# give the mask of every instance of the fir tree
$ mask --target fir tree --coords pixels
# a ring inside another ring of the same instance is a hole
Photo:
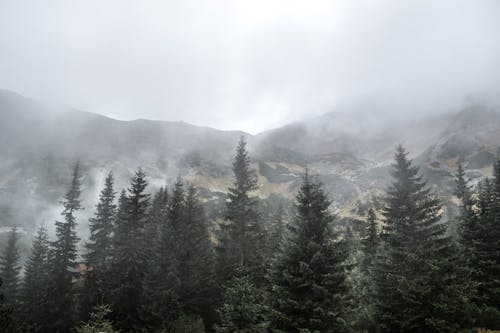
[[[470,266],[473,271],[473,276],[478,286],[477,290],[478,298],[477,302],[482,311],[481,324],[486,325],[492,328],[500,328],[500,278],[500,255],[498,250],[500,247],[500,161],[497,161],[494,166],[494,179],[486,179],[479,184],[477,191],[477,198],[475,219],[476,225],[474,229],[474,233],[465,233],[462,237],[472,244],[473,254]]]
[[[268,263],[272,258],[279,250],[283,242],[285,235],[285,230],[286,226],[285,221],[285,217],[286,213],[282,204],[279,204],[278,208],[274,214],[272,214],[270,226],[270,230],[268,233],[269,237],[267,241],[268,243],[268,248],[266,256]]]
[[[375,264],[379,245],[380,245],[380,237],[378,231],[377,222],[377,218],[374,210],[371,207],[368,212],[367,219],[367,225],[363,232],[363,237],[361,241],[363,256],[362,269],[367,275],[371,275],[371,272]]]
[[[8,306],[5,302],[5,298],[3,292],[3,287],[2,289],[3,281],[1,277],[0,278],[0,330],[1,332],[10,333],[14,333],[14,329],[12,317],[12,307]]]
[[[99,201],[96,206],[95,216],[89,220],[90,235],[89,242],[85,244],[86,250],[85,258],[88,270],[85,276],[84,283],[79,300],[82,318],[86,319],[94,306],[103,301],[106,276],[110,266],[111,244],[116,208],[114,202],[116,194],[113,189],[114,181],[112,171],[106,176],[104,187],[100,194]]]
[[[273,310],[272,328],[277,332],[344,332],[348,330],[346,321],[347,301],[349,290],[346,274],[347,249],[345,244],[333,230],[332,225],[334,218],[329,211],[330,203],[319,182],[313,181],[307,173],[296,198],[296,216],[289,226],[288,236],[281,252],[274,262],[269,275],[271,290],[270,300]]]
[[[466,316],[465,303],[469,298],[468,282],[470,278],[465,271],[458,269],[456,251],[446,234],[446,224],[440,223],[441,215],[441,206],[439,201],[427,187],[419,173],[418,167],[413,166],[402,146],[399,146],[396,151],[393,175],[394,182],[387,192],[387,205],[384,210],[386,226],[384,230],[384,244],[376,275],[377,291],[377,318],[384,331],[395,332],[456,332]]]
[[[237,268],[236,274],[226,290],[224,295],[223,304],[218,311],[220,319],[220,323],[216,328],[216,333],[231,333],[235,332],[248,333],[263,333],[268,332],[269,321],[268,320],[268,314],[269,310],[265,304],[261,290],[255,287],[250,277],[241,270]]]
[[[48,307],[47,301],[49,289],[47,289],[49,274],[49,242],[47,230],[44,223],[38,229],[37,233],[33,239],[31,253],[24,267],[23,293],[22,300],[23,319],[27,324],[34,325],[41,328],[47,326],[46,320]]]
[[[19,262],[20,257],[17,243],[19,238],[19,235],[15,226],[9,234],[7,244],[3,251],[2,255],[0,258],[0,276],[3,280],[4,285],[3,285],[5,300],[6,303],[12,305],[18,300],[19,287],[21,266]]]
[[[81,209],[80,197],[81,193],[81,177],[80,164],[77,162],[73,169],[70,187],[62,202],[64,209],[61,214],[64,218],[64,222],[56,221],[56,240],[51,244],[50,257],[49,288],[49,304],[50,312],[48,321],[54,331],[66,332],[72,327],[74,306],[74,290],[72,284],[72,274],[70,270],[76,266],[78,237],[75,230],[77,225],[75,213]]]
[[[112,293],[111,297],[112,305],[117,324],[120,328],[131,331],[137,328],[140,324],[139,311],[143,279],[146,266],[146,250],[145,227],[149,205],[149,194],[145,193],[147,183],[145,174],[140,168],[132,178],[127,197],[122,191],[119,202],[116,225],[116,233],[113,239],[113,259],[110,272]]]
[[[263,258],[262,250],[264,237],[264,230],[259,222],[257,210],[257,199],[251,196],[250,193],[257,189],[257,181],[254,172],[250,168],[250,159],[246,147],[246,142],[242,136],[237,146],[235,159],[233,163],[233,171],[235,178],[233,186],[229,188],[226,216],[226,223],[221,225],[221,232],[219,237],[218,256],[218,272],[219,280],[223,283],[230,280],[235,270],[240,267],[244,267],[251,273],[255,280],[260,282],[263,280],[264,272]]]
[[[211,326],[214,315],[211,310],[216,296],[214,255],[206,218],[205,213],[197,196],[196,190],[192,185],[188,187],[182,216],[183,220],[176,238],[181,249],[178,253],[177,264],[179,265],[178,272],[180,279],[180,291],[181,309],[183,313],[190,315],[201,315],[206,323],[207,327]]]
[[[374,209],[370,208],[367,215],[367,224],[362,231],[361,248],[361,259],[359,265],[359,276],[356,282],[357,307],[356,311],[357,323],[358,327],[369,332],[376,332],[377,328],[374,317],[375,311],[374,307],[375,299],[375,287],[374,283],[375,277],[375,268],[380,242],[380,238],[377,226],[377,219]]]
[[[179,243],[177,237],[177,232],[182,222],[182,212],[184,205],[185,195],[182,181],[178,179],[170,196],[165,217],[161,222],[159,229],[159,237],[155,244],[155,250],[148,262],[147,272],[144,283],[143,308],[143,318],[147,321],[149,325],[155,328],[166,328],[170,322],[180,315],[179,294],[180,279],[178,271],[179,266],[176,258],[179,250]]]
[[[475,245],[477,237],[479,237],[481,232],[479,224],[473,209],[474,205],[473,192],[466,176],[461,161],[459,160],[458,165],[457,173],[455,177],[456,187],[455,195],[456,195],[460,202],[459,209],[459,220],[458,222],[459,238],[465,258],[471,266],[477,259],[477,255]]]
[[[113,231],[113,226],[116,210],[116,206],[114,202],[116,194],[113,187],[114,183],[114,179],[111,171],[106,177],[104,187],[100,194],[99,201],[96,207],[95,216],[89,220],[90,236],[89,242],[86,245],[87,252],[85,257],[89,265],[95,268],[96,271],[105,271],[111,251],[111,238]]]
[[[111,322],[107,319],[108,315],[112,312],[109,306],[105,305],[95,306],[95,310],[90,316],[90,320],[79,327],[75,328],[77,333],[119,333],[114,328]]]

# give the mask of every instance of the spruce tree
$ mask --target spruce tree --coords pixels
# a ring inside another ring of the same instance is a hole
[[[218,311],[221,323],[216,326],[216,333],[232,333],[236,332],[247,333],[264,333],[268,332],[269,322],[268,316],[269,310],[265,304],[263,295],[261,290],[254,285],[250,276],[244,273],[242,269],[237,269],[234,277],[225,291],[222,305]]]
[[[114,222],[116,211],[116,206],[114,202],[116,194],[113,187],[114,181],[112,172],[110,172],[105,179],[104,187],[100,194],[94,217],[89,220],[90,237],[88,242],[85,244],[86,250],[85,258],[88,270],[85,276],[84,283],[79,299],[81,313],[83,319],[87,319],[94,307],[99,303],[103,303],[106,276],[110,268],[111,248],[112,235],[114,227]]]
[[[239,141],[236,151],[236,155],[233,164],[233,171],[235,179],[232,187],[227,190],[229,191],[226,210],[226,223],[222,224],[217,250],[218,254],[218,263],[217,267],[219,279],[222,283],[229,281],[232,277],[235,270],[240,267],[244,267],[249,272],[250,272],[256,281],[262,282],[264,276],[263,253],[264,230],[260,223],[257,211],[257,199],[251,196],[251,192],[257,189],[257,180],[254,172],[250,167],[250,159],[246,147],[246,143],[243,137]]]
[[[286,230],[286,226],[285,221],[286,215],[285,210],[282,204],[280,204],[274,214],[272,214],[270,221],[269,232],[267,233],[269,236],[267,242],[268,243],[266,257],[267,262],[270,262],[273,257],[279,250],[284,240]]]
[[[184,314],[193,315],[201,315],[205,322],[207,327],[210,327],[213,322],[214,314],[212,311],[216,294],[215,277],[215,264],[212,244],[208,230],[208,222],[194,186],[190,185],[186,194],[181,227],[176,238],[181,249],[178,253],[177,263],[179,266],[178,272],[180,279],[180,290],[179,294],[181,302],[181,309]]]
[[[469,263],[472,266],[477,259],[477,254],[475,244],[478,237],[480,237],[481,232],[480,227],[473,208],[475,204],[472,189],[466,176],[461,161],[458,162],[457,174],[455,175],[456,189],[455,194],[459,201],[459,217],[458,224],[459,238],[465,258]]]
[[[469,297],[468,282],[470,278],[458,265],[456,249],[452,245],[450,238],[446,237],[446,224],[440,222],[441,216],[441,206],[439,201],[426,185],[419,173],[419,168],[412,165],[403,147],[398,146],[395,156],[395,164],[392,174],[394,181],[387,191],[387,202],[384,212],[386,225],[384,229],[384,242],[377,268],[376,280],[377,290],[376,316],[383,331],[396,332],[456,332],[466,317],[466,303]]]
[[[272,325],[273,332],[348,332],[346,319],[347,313],[347,300],[350,294],[346,273],[347,250],[346,245],[333,230],[334,217],[329,211],[330,202],[318,181],[313,181],[306,172],[303,182],[297,195],[296,216],[288,226],[289,230],[283,247],[272,266],[269,275],[271,287],[270,300],[273,312]]]
[[[1,277],[0,278],[0,332],[10,333],[14,333],[14,329],[12,317],[12,307],[5,304],[5,299],[2,284],[3,286],[3,281]]]
[[[33,325],[40,328],[47,327],[47,313],[48,307],[47,300],[49,291],[47,287],[49,280],[49,240],[46,226],[43,223],[38,229],[37,233],[34,238],[32,244],[31,253],[24,267],[24,276],[22,292],[22,304],[23,320],[29,325]]]
[[[113,240],[113,259],[109,276],[113,280],[110,287],[112,292],[111,299],[113,314],[119,327],[124,330],[131,331],[137,328],[140,324],[139,311],[143,279],[146,266],[146,249],[145,228],[149,206],[149,194],[145,193],[147,183],[145,174],[140,168],[132,178],[127,197],[122,193],[119,202],[119,207],[117,216],[115,236]]]
[[[494,166],[494,179],[486,179],[479,184],[477,191],[476,213],[474,217],[476,225],[474,229],[474,233],[465,233],[461,236],[472,245],[473,255],[470,265],[473,272],[473,276],[477,285],[477,302],[481,309],[482,314],[480,319],[480,323],[491,328],[500,328],[500,278],[500,256],[498,250],[500,246],[500,161],[497,161]]]
[[[3,285],[5,300],[6,304],[12,305],[17,302],[19,294],[20,279],[20,275],[21,266],[19,262],[20,257],[17,243],[19,238],[19,235],[15,226],[10,232],[6,246],[3,250],[2,256],[0,258],[0,276],[3,280]]]
[[[381,241],[377,225],[377,218],[374,209],[370,208],[368,211],[366,225],[362,232],[362,236],[360,244],[361,254],[361,258],[355,271],[359,274],[355,280],[356,288],[355,292],[357,297],[356,311],[357,323],[358,327],[369,332],[376,332],[377,328],[374,317],[375,311],[374,307],[375,299],[375,267],[380,244]]]
[[[377,218],[374,209],[370,208],[367,215],[367,224],[363,232],[363,237],[361,241],[362,250],[363,254],[362,269],[365,273],[365,274],[370,275],[376,262],[376,258],[378,250],[380,243],[380,238],[377,225]]]
[[[49,303],[50,313],[48,319],[53,331],[67,332],[72,327],[74,310],[74,291],[72,283],[72,274],[70,270],[76,266],[78,237],[75,230],[77,224],[75,215],[81,208],[80,198],[81,192],[81,177],[80,164],[77,162],[73,169],[71,183],[62,203],[64,208],[61,214],[64,218],[64,221],[56,221],[56,240],[51,243],[50,258],[49,287]]]
[[[143,307],[142,311],[143,317],[148,324],[154,328],[166,328],[176,317],[180,315],[179,294],[180,278],[178,271],[179,266],[177,260],[177,256],[179,249],[179,243],[177,238],[178,230],[182,222],[182,212],[184,205],[185,195],[182,181],[178,179],[169,198],[166,214],[159,227],[159,236],[155,244],[155,250],[153,254],[149,259],[144,284]]]

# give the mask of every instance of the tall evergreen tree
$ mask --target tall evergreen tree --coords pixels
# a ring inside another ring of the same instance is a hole
[[[380,244],[381,241],[377,225],[377,218],[374,209],[370,208],[368,211],[366,225],[362,231],[362,237],[360,243],[361,257],[358,263],[359,267],[354,270],[359,274],[354,281],[356,289],[355,292],[357,299],[355,314],[357,325],[360,329],[370,332],[377,332],[377,327],[374,316],[375,312],[374,306],[375,302],[375,267]]]
[[[268,315],[269,311],[264,301],[262,291],[253,284],[251,277],[244,273],[243,270],[237,269],[234,277],[225,291],[223,303],[218,311],[220,319],[220,323],[216,328],[216,333],[232,333],[236,332],[247,333],[264,333],[268,332],[269,322]]]
[[[262,252],[264,237],[264,230],[259,220],[257,210],[257,199],[251,196],[251,192],[257,189],[257,182],[255,174],[250,167],[250,159],[246,147],[246,143],[243,137],[239,141],[236,151],[236,155],[233,164],[233,171],[235,178],[233,186],[228,189],[229,193],[227,202],[226,223],[221,225],[221,232],[219,237],[218,256],[218,272],[219,280],[224,283],[230,280],[235,270],[239,267],[245,267],[252,275],[256,281],[262,281],[264,276],[263,256]]]
[[[273,309],[272,329],[276,332],[344,332],[348,330],[346,321],[347,301],[349,293],[345,265],[347,258],[347,252],[346,245],[333,230],[334,217],[329,211],[330,203],[319,182],[313,181],[307,173],[296,198],[297,202],[295,219],[288,225],[289,229],[287,238],[281,253],[277,257],[271,269],[269,276],[271,287],[270,301]]]
[[[215,266],[213,249],[205,213],[197,196],[196,189],[191,184],[187,190],[183,212],[181,229],[176,238],[180,243],[181,251],[177,252],[180,255],[177,260],[179,267],[178,272],[180,279],[180,291],[181,309],[184,314],[193,315],[201,315],[205,322],[207,327],[210,327],[213,322],[214,314],[212,311],[216,294],[215,277]]]
[[[7,304],[14,304],[18,300],[20,281],[20,275],[21,266],[19,262],[20,257],[17,243],[19,238],[18,229],[14,227],[9,234],[8,240],[6,246],[3,250],[2,256],[0,258],[0,276],[3,280],[4,285],[3,285],[5,300]]]
[[[480,227],[473,208],[475,204],[473,196],[473,192],[465,173],[461,159],[458,163],[457,173],[455,177],[456,187],[455,195],[456,195],[460,202],[459,207],[459,222],[458,220],[459,239],[466,259],[472,266],[477,259],[477,255],[475,245],[477,237],[480,237],[481,232]]]
[[[49,280],[49,245],[49,240],[46,226],[43,223],[38,229],[37,233],[33,239],[31,253],[24,267],[24,276],[22,294],[22,302],[23,320],[29,325],[33,325],[43,331],[43,327],[47,327],[47,313],[48,307],[47,300],[49,291],[47,287]]]
[[[367,215],[367,225],[363,231],[363,237],[361,241],[363,256],[362,266],[363,270],[366,274],[370,275],[376,262],[376,258],[378,250],[380,243],[380,238],[377,225],[377,218],[374,209],[370,208]]]
[[[89,220],[90,236],[89,242],[86,245],[87,252],[85,256],[88,263],[98,271],[104,271],[108,263],[108,259],[110,258],[111,237],[113,232],[113,226],[116,210],[116,206],[114,202],[116,194],[113,187],[114,185],[114,178],[111,171],[106,177],[104,187],[100,194],[99,201],[96,207],[95,216]]]
[[[12,307],[8,306],[5,302],[5,298],[3,292],[3,287],[2,289],[3,281],[1,277],[0,278],[0,330],[1,332],[10,333],[14,333],[14,329],[12,317]]]
[[[269,232],[267,233],[269,236],[267,241],[268,245],[268,249],[266,254],[266,258],[269,263],[273,257],[279,250],[284,240],[285,235],[286,231],[286,226],[285,221],[286,215],[285,210],[282,204],[279,204],[278,208],[274,214],[272,214],[269,228],[270,228]]]
[[[465,316],[465,303],[469,297],[468,286],[469,276],[464,275],[464,271],[457,269],[456,250],[452,245],[450,238],[446,237],[446,224],[440,223],[441,215],[441,206],[439,201],[427,187],[419,173],[418,167],[413,166],[403,147],[399,146],[396,151],[394,169],[392,173],[394,180],[387,192],[387,205],[384,210],[386,226],[384,230],[384,245],[379,262],[376,277],[377,289],[377,318],[384,331],[395,332],[456,332]]]
[[[474,229],[474,233],[465,233],[461,236],[470,243],[473,250],[472,260],[469,261],[473,272],[473,276],[478,286],[478,303],[482,311],[481,323],[492,328],[500,328],[500,278],[500,255],[498,250],[500,245],[500,161],[497,161],[494,166],[494,178],[485,180],[479,184],[477,191],[476,213],[474,217],[476,225]]]
[[[94,307],[103,301],[106,276],[110,268],[111,248],[112,235],[114,227],[114,222],[116,211],[116,206],[114,202],[116,194],[114,191],[114,180],[112,172],[109,172],[105,180],[104,187],[100,194],[94,217],[89,220],[90,236],[89,241],[85,246],[87,251],[85,255],[86,262],[88,269],[84,280],[84,284],[79,298],[80,302],[80,309],[83,319],[87,319]]]
[[[178,230],[182,222],[182,212],[184,205],[185,195],[182,181],[178,179],[169,198],[166,214],[159,227],[159,237],[155,243],[155,250],[148,262],[147,272],[144,282],[143,309],[143,316],[150,326],[157,328],[164,328],[178,316],[180,315],[179,294],[179,290],[180,282],[178,270],[179,266],[177,260],[176,255],[179,249],[179,243],[177,239]]]
[[[50,288],[49,301],[50,313],[48,321],[52,327],[53,331],[66,332],[72,327],[74,310],[74,291],[72,283],[72,274],[70,270],[76,266],[78,237],[76,233],[76,227],[77,223],[75,214],[81,209],[80,197],[81,193],[81,175],[80,164],[77,162],[73,169],[71,183],[62,203],[64,208],[61,214],[64,218],[64,221],[56,221],[56,239],[51,245],[49,282]]]
[[[140,301],[142,293],[142,285],[146,264],[146,251],[145,226],[148,218],[149,196],[145,191],[147,183],[145,174],[140,168],[132,178],[127,197],[122,193],[119,202],[119,207],[117,216],[115,236],[113,240],[113,260],[111,266],[110,276],[112,280],[110,287],[112,291],[111,300],[114,315],[117,323],[120,328],[128,331],[136,329],[140,324],[139,313]]]

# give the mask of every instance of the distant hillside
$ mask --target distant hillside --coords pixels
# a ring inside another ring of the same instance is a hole
[[[306,166],[323,181],[333,201],[332,208],[338,210],[341,216],[359,218],[367,205],[380,203],[380,199],[389,178],[389,167],[395,145],[403,142],[448,207],[453,189],[452,175],[458,158],[463,158],[469,175],[476,180],[490,174],[492,162],[500,146],[500,113],[482,106],[470,107],[459,112],[416,118],[412,121],[383,121],[374,117],[332,113],[304,122],[292,124],[253,136],[240,131],[224,131],[177,122],[152,121],[146,120],[120,121],[87,112],[51,107],[7,91],[0,91],[0,226],[20,225],[30,228],[42,220],[50,222],[59,215],[60,208],[57,204],[64,192],[72,164],[78,159],[82,164],[85,176],[84,183],[85,216],[92,213],[95,200],[106,173],[111,169],[116,174],[118,189],[126,187],[130,176],[139,165],[148,173],[152,190],[173,181],[179,175],[198,185],[205,200],[221,200],[232,180],[231,161],[236,143],[241,135],[247,138],[254,165],[259,177],[258,195],[264,198],[274,193],[291,199]]]

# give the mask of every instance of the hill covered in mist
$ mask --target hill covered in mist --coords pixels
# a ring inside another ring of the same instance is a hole
[[[117,179],[117,188],[125,188],[132,174],[140,165],[148,175],[152,190],[166,184],[172,184],[176,177],[181,176],[199,187],[206,202],[223,200],[226,189],[232,181],[231,162],[237,141],[242,135],[247,138],[254,168],[258,172],[259,186],[258,194],[262,199],[274,194],[290,198],[299,185],[305,166],[323,181],[333,200],[332,206],[343,217],[356,217],[364,213],[365,207],[379,201],[382,191],[387,185],[391,160],[394,148],[398,143],[404,144],[449,209],[452,209],[453,176],[457,160],[463,157],[468,175],[474,180],[491,174],[491,166],[500,146],[500,113],[485,106],[472,106],[451,112],[404,119],[381,119],[366,109],[357,113],[333,112],[306,121],[294,123],[255,135],[237,131],[225,131],[178,122],[142,120],[120,121],[92,113],[49,106],[7,91],[0,91],[0,185],[0,226],[23,226],[29,229],[45,219],[49,224],[59,216],[59,202],[69,181],[71,167],[77,159],[83,166],[85,215],[89,216],[106,173],[112,169]]]

